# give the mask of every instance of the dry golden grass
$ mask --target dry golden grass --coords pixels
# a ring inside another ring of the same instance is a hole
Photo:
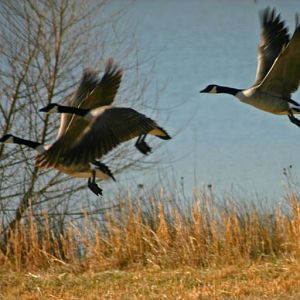
[[[290,196],[284,210],[278,207],[275,211],[269,214],[263,213],[254,207],[250,210],[239,210],[235,205],[219,208],[207,194],[195,198],[194,206],[184,213],[171,202],[167,206],[163,198],[156,200],[148,199],[152,206],[147,210],[131,201],[119,211],[110,211],[99,222],[92,222],[86,217],[83,225],[68,224],[61,235],[57,236],[49,228],[48,217],[45,212],[43,225],[38,225],[31,215],[10,235],[6,250],[0,253],[0,299],[59,299],[255,299],[300,299],[300,201],[296,195]]]
[[[90,271],[75,273],[66,268],[57,267],[51,268],[46,271],[24,272],[16,272],[5,270],[0,271],[0,295],[1,299],[77,299],[188,299],[300,299],[300,267],[299,262],[282,261],[258,263],[247,265],[234,265],[211,269],[190,267],[182,267],[174,269],[149,268],[104,271],[100,272]]]

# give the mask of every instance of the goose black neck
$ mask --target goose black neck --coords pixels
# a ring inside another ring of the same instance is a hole
[[[58,112],[62,113],[73,114],[78,115],[84,117],[89,111],[90,110],[77,108],[75,107],[63,106],[59,106],[58,108]]]
[[[29,147],[35,149],[39,146],[42,145],[41,143],[37,142],[24,139],[17,137],[14,136],[13,138],[13,142],[17,144],[24,145]]]
[[[239,92],[243,90],[242,89],[238,89],[224,86],[217,86],[217,93],[223,93],[230,94],[234,96]]]

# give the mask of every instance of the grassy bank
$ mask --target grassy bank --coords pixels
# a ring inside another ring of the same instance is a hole
[[[0,298],[13,300],[18,299],[126,299],[211,299],[300,299],[300,266],[298,262],[281,260],[276,262],[258,262],[247,265],[234,265],[215,268],[208,268],[182,267],[174,269],[144,268],[140,269],[114,270],[99,272],[92,271],[73,272],[69,268],[56,266],[45,271],[25,272],[14,272],[2,269],[0,273]]]
[[[86,216],[82,222],[67,224],[59,234],[49,226],[49,216],[44,212],[43,222],[37,223],[32,214],[10,234],[5,250],[0,253],[0,296],[4,299],[81,299],[132,299],[136,298],[145,299],[213,299],[236,299],[242,297],[252,299],[298,299],[300,295],[300,201],[296,195],[290,195],[284,204],[268,212],[264,212],[253,206],[243,209],[234,204],[221,205],[205,193],[195,197],[192,205],[187,209],[181,208],[162,193],[159,198],[148,197],[142,206],[139,199],[126,199],[118,210],[111,210],[97,220]]]

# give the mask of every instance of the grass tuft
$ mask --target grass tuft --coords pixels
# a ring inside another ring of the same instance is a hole
[[[70,286],[69,277],[80,282],[85,275],[91,279],[85,288],[93,290],[103,280],[111,290],[112,295],[117,299],[114,289],[121,291],[120,283],[131,293],[131,287],[136,289],[136,293],[143,293],[135,278],[158,286],[154,293],[162,292],[170,286],[169,295],[178,296],[174,288],[175,284],[184,288],[188,299],[197,299],[201,296],[210,297],[217,293],[219,297],[250,295],[259,299],[266,290],[269,282],[273,284],[269,295],[282,295],[286,292],[300,293],[297,283],[300,276],[300,272],[296,270],[300,263],[300,201],[295,193],[288,198],[285,208],[278,207],[266,214],[253,205],[251,209],[241,209],[236,205],[232,204],[225,206],[218,204],[208,195],[195,196],[195,200],[189,209],[182,210],[171,201],[165,201],[163,192],[159,198],[149,198],[149,209],[144,205],[140,205],[138,200],[128,199],[120,210],[111,210],[97,219],[92,220],[86,215],[82,223],[69,223],[59,235],[49,227],[49,218],[46,211],[43,212],[43,223],[37,223],[31,214],[11,232],[4,251],[0,252],[0,265],[2,270],[10,270],[0,275],[15,284],[18,279],[8,278],[10,273],[26,274],[26,284],[45,287],[45,281],[60,287],[62,277]],[[57,276],[55,284],[51,278],[42,278],[53,273]],[[143,294],[146,299],[152,292],[147,287]],[[289,278],[289,272],[293,269],[293,276]],[[154,274],[159,274],[160,278],[154,279]],[[238,284],[236,280],[242,281],[244,285]],[[9,283],[3,287],[8,291]],[[129,287],[129,282],[136,286]],[[216,290],[218,286],[222,291]]]

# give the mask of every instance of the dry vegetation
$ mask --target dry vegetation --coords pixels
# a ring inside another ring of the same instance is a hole
[[[145,199],[127,199],[119,209],[109,211],[97,221],[86,216],[83,222],[71,223],[59,234],[49,227],[47,213],[44,213],[44,223],[37,223],[31,214],[9,235],[6,250],[0,254],[0,298],[7,299],[138,299],[299,299],[300,295],[300,237],[300,199],[292,194],[284,205],[267,214],[255,208],[244,210],[233,204],[225,206],[217,205],[212,198],[205,194],[195,197],[193,204],[188,210],[181,209],[162,192],[160,198],[152,197]]]
[[[103,214],[103,204],[95,197],[79,193],[80,189],[86,188],[86,183],[80,186],[56,173],[44,173],[38,176],[32,162],[32,152],[19,148],[0,145],[0,220],[0,299],[242,299],[300,299],[300,237],[300,202],[297,195],[290,195],[284,206],[265,213],[255,207],[241,209],[238,204],[222,205],[214,201],[211,193],[196,194],[191,206],[181,205],[163,190],[158,197],[154,194],[138,197],[121,197],[119,205],[112,201],[113,209]],[[30,0],[16,1],[2,0],[0,7],[0,20],[2,25],[0,57],[1,61],[0,79],[2,87],[0,109],[0,124],[1,134],[22,132],[22,136],[45,143],[54,138],[56,127],[48,117],[42,118],[37,109],[51,102],[60,101],[72,91],[80,70],[89,65],[100,67],[109,55],[121,62],[128,75],[120,91],[122,104],[129,103],[136,108],[142,107],[145,100],[148,108],[150,99],[143,98],[149,79],[143,81],[140,70],[139,50],[127,40],[135,40],[133,31],[122,24],[122,31],[116,31],[116,23],[121,21],[124,8],[114,12],[108,17],[105,12],[108,1],[92,1],[95,6],[87,5],[88,1],[42,1]],[[141,162],[139,157],[133,156],[136,151],[132,146],[125,145],[113,152],[106,162],[115,170],[122,171],[125,167]],[[89,209],[84,218],[66,223],[70,219],[81,214],[76,208],[85,204]],[[106,51],[106,45],[115,45],[115,51]]]

